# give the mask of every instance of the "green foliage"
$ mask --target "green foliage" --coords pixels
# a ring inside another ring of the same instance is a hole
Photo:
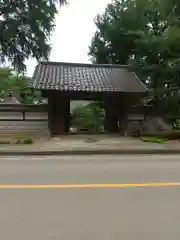
[[[36,90],[34,89],[30,89],[28,86],[28,79],[27,77],[22,75],[18,77],[17,82],[16,90],[18,94],[17,95],[18,100],[22,103],[26,104],[41,103],[42,101],[42,96],[41,91]]]
[[[29,138],[24,138],[26,139],[18,139],[16,142],[16,144],[33,144],[34,140],[33,142],[33,139]]]
[[[154,137],[141,137],[140,140],[144,142],[157,143],[162,143],[168,140],[164,138]]]
[[[0,68],[0,98],[2,102],[6,97],[7,97],[10,95],[14,95],[20,102],[26,104],[41,103],[42,99],[42,97],[41,92],[36,90],[30,89],[28,87],[28,79],[27,77],[23,75],[19,75],[15,73],[12,69],[8,68]]]
[[[32,139],[28,138],[30,139],[25,139],[23,143],[26,144],[32,144],[33,143],[33,139]]]
[[[12,86],[15,85],[15,80],[12,73],[11,69],[7,68],[0,68],[0,98],[3,99],[8,96],[8,93],[12,90]]]
[[[15,141],[11,140],[13,141],[8,140],[4,139],[6,140],[0,139],[0,145],[3,144],[7,145],[10,144],[18,144],[16,145],[21,144],[33,144],[34,143],[33,139],[29,138],[25,139],[19,139]]]
[[[94,103],[92,103],[85,106],[79,106],[74,109],[73,114],[73,124],[80,128],[86,128],[91,132],[99,132],[100,128],[101,127],[103,123],[103,119],[104,115],[103,115],[102,111],[98,105]]]
[[[58,3],[62,4],[66,3],[66,0],[23,0],[17,1],[1,0],[0,3],[0,44],[0,50],[1,62],[8,60],[19,72],[25,69],[24,61],[30,57],[36,58],[37,60],[48,59],[50,51],[50,47],[49,38],[54,28],[55,24],[55,15],[58,11]]]
[[[162,139],[173,140],[180,139],[180,130],[173,130],[169,131],[168,129],[168,131],[152,132],[151,132],[147,134],[148,133],[143,133],[142,131],[141,135],[141,138],[158,138]]]
[[[180,80],[180,10],[180,2],[176,0],[171,1],[167,0],[151,0],[147,1],[141,0],[128,0],[124,1],[120,0],[116,0],[109,4],[103,14],[97,16],[95,22],[97,30],[92,39],[91,45],[89,49],[89,54],[92,58],[92,62],[97,63],[108,63],[129,64],[133,67],[137,74],[146,85],[153,90],[154,102],[153,100],[154,107],[157,111],[163,114],[176,113],[180,113],[179,101]]]

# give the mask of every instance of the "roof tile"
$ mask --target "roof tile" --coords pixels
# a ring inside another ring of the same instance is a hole
[[[90,64],[81,64],[49,62],[43,62],[37,65],[32,79],[30,82],[30,86],[34,88],[38,88],[44,90],[49,89],[53,89],[63,91],[83,91],[110,92],[114,91],[125,92],[146,92],[147,90],[145,86],[137,77],[134,72],[130,71],[127,67],[123,67],[118,65],[112,65]]]

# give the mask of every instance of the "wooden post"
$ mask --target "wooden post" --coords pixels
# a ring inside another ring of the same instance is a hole
[[[105,107],[104,106],[105,114],[105,123],[104,127],[105,131],[109,132],[110,133],[118,133],[118,113],[117,102],[113,99],[109,99],[105,101],[104,105]]]
[[[63,93],[59,92],[52,92],[52,93],[48,95],[48,104],[49,112],[48,110],[49,129],[50,131],[52,136],[55,136],[69,133],[70,117],[70,101],[68,97]]]
[[[127,130],[128,118],[128,112],[130,108],[128,105],[128,102],[127,104],[124,98],[124,101],[121,102],[119,109],[119,113],[118,117],[119,123],[119,131],[120,135],[125,136],[126,130]]]
[[[127,113],[122,113],[119,117],[119,132],[122,136],[126,136],[125,135],[127,129],[128,117]]]

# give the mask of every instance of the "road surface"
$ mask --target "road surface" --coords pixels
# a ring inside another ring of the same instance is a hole
[[[179,226],[180,218],[180,156],[175,156],[120,156],[109,156],[43,157],[0,157],[0,235],[3,240],[10,240],[14,239],[23,240],[72,240],[132,240],[170,240],[175,240],[180,239],[180,230]]]

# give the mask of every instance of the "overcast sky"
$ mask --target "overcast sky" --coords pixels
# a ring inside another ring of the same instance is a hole
[[[69,0],[69,5],[61,8],[59,14],[56,19],[56,28],[54,33],[51,39],[52,49],[50,60],[53,61],[70,62],[81,63],[85,63],[89,62],[89,57],[87,56],[88,50],[88,46],[90,45],[92,36],[96,29],[93,21],[96,15],[100,13],[104,12],[106,5],[112,1],[110,0]],[[28,76],[32,76],[36,62],[35,60],[30,60],[26,62],[27,64],[27,72]]]

